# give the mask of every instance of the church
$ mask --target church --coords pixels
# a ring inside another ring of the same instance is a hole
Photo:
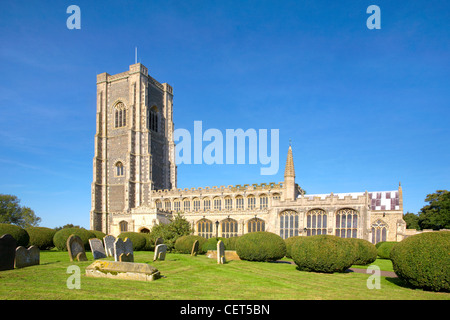
[[[348,238],[362,238],[374,243],[382,241],[401,241],[406,235],[406,224],[403,218],[403,204],[402,187],[387,191],[319,194],[305,194],[302,189],[295,181],[294,158],[291,146],[287,151],[287,158],[282,182],[177,189],[177,168],[175,162],[173,111],[173,88],[168,84],[159,82],[148,74],[148,69],[139,62],[130,66],[128,71],[113,75],[107,73],[97,74],[97,101],[95,147],[93,166],[92,199],[90,217],[90,228],[114,235],[127,231],[148,233],[154,225],[169,222],[172,215],[179,213],[190,222],[195,234],[205,237],[231,237],[258,231],[268,231],[279,235],[284,239],[294,236],[307,236],[325,234]]]

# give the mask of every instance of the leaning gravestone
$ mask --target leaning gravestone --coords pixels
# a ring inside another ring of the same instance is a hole
[[[225,248],[224,244],[220,239],[217,244],[217,260],[218,264],[224,264],[225,262]]]
[[[106,255],[109,256],[113,257],[114,255],[114,243],[116,240],[116,238],[115,237],[111,235],[108,235],[103,238]]]
[[[125,241],[118,237],[114,243],[114,257],[115,261],[120,261],[120,257],[123,253],[127,262],[133,262],[134,260],[133,249],[133,245],[130,238],[125,238]],[[129,255],[131,256],[126,256]]]
[[[66,245],[67,245],[67,249],[69,253],[70,261],[87,261],[87,258],[85,253],[83,241],[82,242],[81,238],[76,235],[73,234],[68,237]]]
[[[163,261],[165,260],[165,256],[167,251],[167,245],[163,244],[160,244],[156,246],[154,254],[154,257],[153,261],[159,260]]]
[[[164,242],[162,238],[158,237],[155,241],[155,249],[156,251],[156,246],[161,245],[159,244],[163,244],[163,242]]]
[[[9,234],[5,234],[0,237],[0,271],[5,270],[9,270],[14,269],[15,252],[17,244],[17,241]]]
[[[89,241],[91,251],[95,260],[98,259],[104,258],[108,257],[106,255],[105,249],[103,247],[102,241],[96,238],[89,239]]]
[[[199,242],[200,241],[196,240],[195,241],[192,248],[191,255],[192,256],[197,256],[199,248]]]
[[[27,250],[24,246],[20,246],[16,248],[15,257],[15,268],[20,268],[35,265],[39,265],[40,261],[40,251],[38,247],[33,245],[34,246],[30,246]]]

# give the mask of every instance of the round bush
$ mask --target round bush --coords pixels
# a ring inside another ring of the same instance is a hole
[[[367,265],[372,263],[376,260],[377,256],[377,248],[373,244],[368,241],[363,239],[353,238],[347,238],[346,240],[350,242],[350,244],[354,246],[354,259],[353,264],[360,265]]]
[[[385,242],[381,242],[377,243],[378,247],[377,248],[377,253],[380,258],[385,259],[390,259],[390,254],[394,246],[398,244],[398,242],[391,242],[383,241]]]
[[[392,261],[394,270],[398,277],[413,286],[434,291],[450,291],[450,232],[446,231],[441,231],[437,232],[428,232],[408,237],[394,246],[391,252],[390,257]]]
[[[22,246],[26,247],[28,246],[30,237],[26,230],[16,225],[0,223],[0,237],[5,234],[10,234],[17,242],[17,246]]]
[[[53,229],[44,227],[29,227],[25,229],[29,235],[30,239],[29,240],[29,244],[30,246],[34,245],[38,247],[39,247],[40,250],[46,250],[51,248],[54,247],[53,240],[53,238],[57,230]]]
[[[223,243],[224,241],[225,249],[228,250],[236,250],[236,244],[239,238],[239,236],[235,236],[237,237],[224,238]]]
[[[199,249],[198,254],[202,254],[206,252],[203,248],[203,246],[206,242],[207,240],[203,237],[196,235],[186,235],[178,238],[177,239],[175,243],[175,250],[180,253],[189,254],[192,252],[192,248],[195,241],[198,240],[199,242]]]
[[[83,242],[85,250],[90,250],[89,239],[91,238],[95,238],[95,234],[90,231],[83,228],[63,228],[55,233],[53,238],[53,242],[56,248],[63,251],[67,251],[67,239],[73,234],[78,236]]]
[[[144,248],[141,250],[148,251],[154,251],[155,249],[155,242],[156,240],[154,236],[150,233],[139,233],[145,238],[146,242]]]
[[[146,243],[146,238],[143,233],[131,232],[124,232],[120,234],[117,236],[123,240],[125,240],[125,238],[129,238],[131,241],[133,245],[133,251],[142,251],[145,249]]]
[[[295,241],[291,248],[291,255],[299,270],[329,273],[338,272],[343,272],[349,268],[352,265],[355,258],[355,246],[348,241],[339,237],[330,235],[315,235],[317,236],[302,237],[299,240]]]
[[[283,258],[286,253],[286,246],[284,240],[279,236],[270,232],[261,231],[259,232],[254,232],[245,234],[237,239],[236,244],[236,253],[242,260],[257,261],[274,261]]]
[[[224,241],[225,249],[228,250],[227,245],[226,247],[225,240],[227,238],[217,237],[219,238],[213,237],[213,238],[206,239],[208,240],[202,245],[202,250],[206,252],[209,250],[217,250],[217,244],[220,239],[223,243]]]
[[[96,236],[94,237],[103,241],[103,238],[107,235],[101,231],[95,230],[88,230]]]
[[[303,237],[301,236],[292,236],[294,237],[290,237],[284,240],[285,241],[286,249],[286,257],[288,258],[292,258],[291,253],[291,249],[294,242],[300,240],[298,239]]]

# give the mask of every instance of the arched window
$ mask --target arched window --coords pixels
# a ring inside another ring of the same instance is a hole
[[[383,221],[379,220],[376,221],[376,222],[372,224],[371,228],[372,234],[372,243],[375,244],[379,242],[386,241],[387,237],[387,226]]]
[[[232,203],[233,201],[231,197],[226,197],[225,200],[225,209],[228,210],[232,210]]]
[[[236,199],[236,209],[238,209],[243,210],[244,208],[244,198],[241,196],[237,196]]]
[[[152,107],[148,109],[148,129],[155,132],[158,132],[158,110],[156,106],[152,106]]]
[[[213,235],[213,224],[210,220],[204,219],[197,221],[197,234],[207,239],[211,238]]]
[[[150,230],[147,228],[143,228],[138,232],[142,233],[146,233],[146,234],[150,233]]]
[[[161,199],[160,201],[159,199],[155,201],[156,205],[157,210],[158,209],[162,209],[162,204]]]
[[[189,212],[190,210],[190,200],[188,199],[184,199],[183,202],[183,208],[185,212]]]
[[[119,222],[120,233],[121,232],[127,232],[128,230],[128,222],[124,221],[123,221]]]
[[[122,163],[122,161],[121,163],[120,161],[115,164],[116,170],[116,176],[120,177],[123,176],[124,176],[124,167]]]
[[[125,105],[121,102],[119,102],[115,105],[114,110],[114,114],[115,120],[114,125],[115,123],[115,128],[125,127],[126,125],[126,110]]]
[[[268,198],[264,193],[262,196],[261,194],[259,198],[260,202],[260,209],[267,209],[268,205]]]
[[[254,232],[261,231],[265,231],[265,224],[264,220],[258,218],[254,218],[250,220],[249,220],[247,224],[248,233],[249,232]]]
[[[306,235],[309,236],[325,234],[327,234],[327,215],[325,211],[320,209],[315,209],[307,212],[306,216],[307,220],[306,227],[307,231]]]
[[[286,239],[293,236],[298,236],[299,234],[299,213],[295,211],[291,210],[286,210],[281,213],[280,214],[280,236],[284,239]]]
[[[164,202],[164,206],[166,211],[170,211],[171,209],[171,203],[169,199],[166,199]]]
[[[208,198],[204,198],[203,203],[204,207],[204,211],[209,211],[211,208],[211,200]]]
[[[176,212],[180,212],[180,201],[179,199],[175,199],[174,202],[174,211]]]
[[[276,200],[280,200],[280,194],[278,193],[274,193],[272,197],[274,197],[271,199]]]
[[[352,209],[339,209],[336,214],[336,224],[335,235],[344,238],[357,238],[358,222],[358,212]]]
[[[247,199],[248,199],[248,209],[252,210],[255,209],[256,201],[255,197],[253,195],[249,195]]]
[[[200,199],[196,198],[194,198],[193,201],[193,211],[197,212],[200,211]]]
[[[238,234],[238,224],[236,220],[230,218],[223,220],[221,223],[221,236],[225,238],[236,237]]]
[[[221,210],[221,199],[217,197],[215,198],[214,199],[214,210]]]

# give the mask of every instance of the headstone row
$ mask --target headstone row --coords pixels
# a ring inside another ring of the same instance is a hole
[[[14,237],[9,234],[5,234],[0,237],[0,271],[6,270],[10,270],[16,268],[21,268],[34,265],[38,265],[40,262],[40,251],[38,247],[34,246],[29,247],[28,249],[22,246],[17,247],[17,242]]]

